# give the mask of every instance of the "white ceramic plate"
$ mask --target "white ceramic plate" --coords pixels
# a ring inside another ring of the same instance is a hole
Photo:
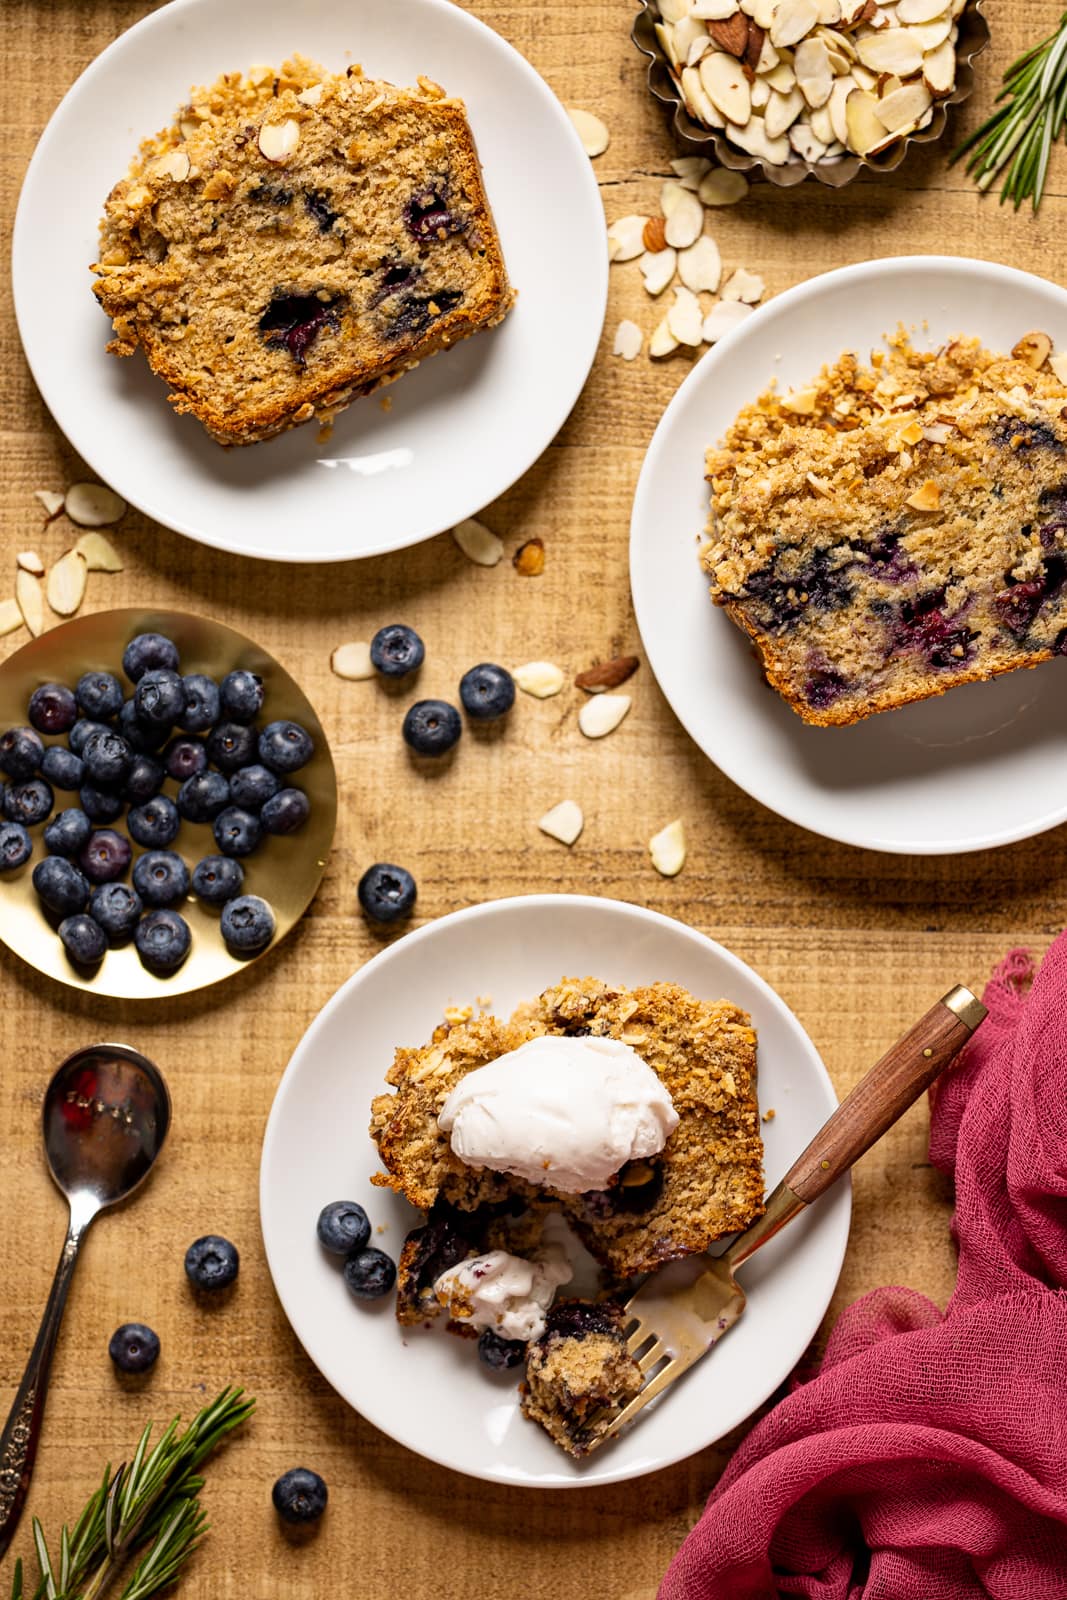
[[[343,986],[313,1022],[283,1075],[266,1130],[261,1167],[261,1218],[270,1270],[288,1318],[312,1360],[346,1400],[383,1431],[419,1454],[479,1478],[543,1488],[569,1488],[628,1479],[667,1465],[709,1444],[747,1417],[787,1375],[811,1339],[826,1309],[841,1267],[849,1227],[850,1191],[846,1182],[773,1241],[743,1271],[749,1302],[740,1326],[619,1441],[600,1450],[584,1464],[574,1463],[519,1413],[515,1373],[493,1375],[479,1363],[472,1345],[435,1329],[400,1329],[393,1318],[393,1296],[376,1305],[358,1305],[348,1295],[336,1266],[317,1246],[314,1223],[322,1206],[341,1197],[359,1200],[383,1232],[372,1239],[395,1257],[419,1214],[391,1192],[370,1186],[370,1175],[382,1169],[366,1129],[371,1097],[380,1090],[396,1046],[422,1044],[442,1018],[444,1005],[489,996],[498,1015],[569,974],[593,974],[629,985],[670,978],[705,998],[727,997],[750,1011],[759,1033],[760,1102],[777,1116],[763,1127],[768,1188],[776,1182],[837,1104],[824,1067],[799,1023],[767,984],[725,949],[679,923],[629,904],[586,897],[545,895],[492,902],[444,917],[384,950]]]
[[[957,333],[977,334],[992,349],[1009,350],[1028,329],[1045,329],[1061,349],[1067,342],[1067,291],[1034,276],[993,263],[935,257],[885,259],[830,272],[778,296],[705,355],[678,390],[657,428],[640,475],[631,525],[631,577],[637,621],[653,670],[674,711],[700,748],[739,786],[780,815],[835,840],[884,851],[935,854],[976,850],[1034,835],[1067,819],[1067,695],[1060,661],[954,690],[940,698],[882,714],[849,728],[808,728],[763,682],[748,640],[712,603],[696,556],[709,511],[703,452],[774,376],[782,387],[803,383],[846,348],[865,354],[903,321],[919,345],[935,346]]]
[[[305,562],[364,556],[407,546],[450,527],[504,492],[546,448],[577,399],[595,354],[606,306],[607,262],[603,213],[593,172],[562,106],[527,62],[489,27],[445,0],[172,0],[117,39],[79,78],[51,118],[28,170],[17,213],[13,251],[15,304],[20,333],[34,377],[59,426],[96,474],[157,521],[207,544],[258,557]],[[318,445],[314,423],[268,443],[226,451],[211,441],[193,417],[176,418],[140,353],[122,362],[104,353],[111,325],[93,297],[90,272],[104,199],[144,137],[168,122],[193,85],[212,82],[220,72],[283,59],[296,50],[337,71],[358,60],[369,74],[407,85],[424,73],[466,101],[517,302],[504,324],[432,359],[388,388],[388,413],[375,395],[356,402],[339,417],[328,444]]]

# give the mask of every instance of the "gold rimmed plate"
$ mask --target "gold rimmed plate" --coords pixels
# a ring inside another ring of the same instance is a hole
[[[62,624],[30,642],[0,666],[0,728],[27,724],[27,705],[32,692],[46,681],[74,685],[84,672],[106,670],[122,678],[121,660],[126,644],[138,634],[153,631],[171,637],[180,652],[182,673],[202,672],[217,679],[239,667],[262,677],[266,694],[260,722],[290,719],[305,726],[315,742],[315,756],[291,780],[309,796],[310,816],[302,830],[287,837],[266,837],[253,856],[243,859],[245,893],[259,894],[272,905],[277,923],[274,939],[260,955],[269,955],[298,921],[319,887],[333,839],[337,807],[336,775],[324,731],[311,704],[291,676],[261,646],[219,621],[183,612],[129,608],[93,614]],[[97,969],[83,970],[70,963],[48,914],[43,910],[31,885],[32,868],[45,854],[42,825],[32,829],[34,855],[20,870],[0,876],[0,940],[36,970],[73,987],[111,997],[150,998],[188,993],[228,978],[259,958],[231,956],[221,937],[218,911],[190,897],[176,908],[188,921],[193,939],[187,961],[170,977],[158,977],[142,965],[133,944],[109,950]],[[191,869],[203,856],[218,853],[210,826],[184,822],[172,846]],[[56,790],[56,810],[78,805],[77,794]],[[167,778],[163,792],[173,797],[179,785]],[[109,826],[125,833],[125,814]],[[42,736],[46,744],[66,742],[64,737]]]

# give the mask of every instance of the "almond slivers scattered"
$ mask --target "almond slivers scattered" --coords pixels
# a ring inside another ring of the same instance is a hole
[[[125,515],[127,508],[126,502],[106,485],[89,482],[81,482],[73,485],[66,491],[63,508],[71,521],[81,527],[94,528],[108,526],[118,522]]]
[[[585,152],[591,158],[595,158],[604,152],[608,147],[610,137],[607,127],[601,119],[590,112],[577,108],[567,108],[567,113],[578,134]]]
[[[633,320],[624,319],[618,324],[611,352],[627,361],[634,360],[641,350],[644,338],[641,329]]]
[[[61,513],[64,507],[65,497],[63,493],[49,490],[35,490],[34,495],[45,511],[50,521]]]
[[[19,552],[16,558],[16,566],[37,577],[42,577],[45,572],[45,567],[39,555],[32,551]]]
[[[536,698],[543,699],[553,697],[561,691],[565,681],[564,673],[557,665],[546,661],[535,661],[516,668],[512,674],[517,685],[521,691]]]
[[[605,737],[617,728],[629,711],[632,701],[630,695],[605,693],[594,696],[581,706],[578,716],[578,724],[581,732],[589,739]]]
[[[681,870],[686,858],[686,844],[683,824],[680,819],[676,819],[658,832],[650,839],[648,847],[652,864],[661,875],[668,877],[676,876]]]
[[[5,636],[24,625],[24,617],[16,599],[8,599],[0,602],[0,636]]]
[[[112,544],[103,534],[94,531],[83,535],[77,541],[73,549],[84,558],[88,572],[100,571],[114,573],[124,571],[123,562]]]
[[[44,592],[40,582],[36,577],[22,569],[18,569],[16,573],[15,590],[15,597],[22,619],[31,635],[38,636],[44,631]]]
[[[581,808],[572,800],[563,800],[553,807],[540,818],[537,825],[541,831],[568,846],[573,845],[581,833],[584,825],[584,818]]]
[[[46,593],[49,606],[58,616],[67,617],[74,615],[80,607],[84,598],[87,580],[87,566],[84,557],[77,551],[72,549],[64,553],[52,567],[47,578]]]
[[[357,681],[369,679],[375,677],[375,669],[371,660],[369,641],[353,641],[338,646],[333,652],[330,659],[331,670],[339,677],[346,680]]]
[[[476,519],[466,519],[452,528],[452,536],[459,549],[475,564],[488,567],[497,565],[504,555],[504,543],[487,527]]]

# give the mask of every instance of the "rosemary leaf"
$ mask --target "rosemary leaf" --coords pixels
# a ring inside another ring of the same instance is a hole
[[[1016,211],[1029,200],[1035,212],[1039,207],[1046,182],[1052,145],[1060,138],[1067,112],[1067,11],[1051,36],[1027,50],[1008,67],[996,103],[997,109],[952,153],[952,163],[968,154],[967,169],[983,192],[1001,180],[1000,203],[1012,202]]]

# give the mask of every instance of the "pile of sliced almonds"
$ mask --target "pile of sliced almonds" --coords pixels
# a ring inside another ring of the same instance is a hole
[[[931,123],[936,103],[951,94],[955,85],[958,20],[968,0],[658,0],[657,34],[685,105],[698,122],[723,134],[736,148],[771,165],[834,162],[849,154],[871,156]]]
[[[35,491],[35,497],[46,512],[46,526],[65,513],[70,521],[88,530],[48,568],[36,551],[26,550],[17,554],[13,598],[0,602],[0,637],[24,626],[35,637],[46,631],[46,605],[59,618],[73,617],[84,600],[89,572],[99,571],[113,573],[123,571],[123,563],[111,542],[98,530],[118,522],[128,509],[125,502],[105,485],[78,482],[63,493],[50,490]]]

